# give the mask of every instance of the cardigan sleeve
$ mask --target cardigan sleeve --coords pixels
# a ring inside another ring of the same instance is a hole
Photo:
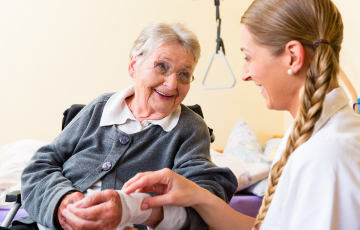
[[[221,168],[212,163],[210,155],[210,138],[208,128],[203,119],[194,114],[194,119],[186,119],[188,124],[184,125],[179,122],[178,126],[182,127],[181,130],[180,146],[174,163],[173,171],[183,176],[199,185],[225,201],[225,202],[229,203],[237,187],[237,181],[235,176],[229,168]],[[193,208],[186,208],[187,213],[190,220],[190,224],[189,229],[208,229],[208,225],[204,222],[198,213]]]
[[[57,229],[60,227],[58,223],[56,215],[58,206],[63,196],[71,192],[77,191],[70,180],[65,177],[62,172],[64,163],[72,156],[82,135],[91,121],[99,115],[102,101],[104,94],[83,108],[79,113],[54,140],[53,142],[38,149],[22,173],[21,180],[22,205],[34,221],[52,229]]]

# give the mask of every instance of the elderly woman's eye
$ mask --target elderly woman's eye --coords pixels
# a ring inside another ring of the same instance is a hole
[[[183,71],[185,72],[181,72],[178,74],[178,78],[181,83],[188,83],[190,81],[191,75],[189,72],[187,72]]]
[[[164,62],[158,62],[157,64],[156,62],[155,69],[157,73],[158,71],[158,73],[163,75],[168,74],[169,70],[170,72],[170,67],[168,63]]]

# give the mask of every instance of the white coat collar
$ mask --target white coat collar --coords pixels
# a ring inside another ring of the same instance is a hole
[[[347,105],[349,104],[349,99],[346,94],[344,89],[341,87],[334,89],[326,95],[323,105],[323,110],[321,115],[318,121],[316,122],[314,130],[312,136],[314,136],[331,118],[335,114],[341,109]],[[286,144],[293,127],[294,123],[289,127],[289,128],[283,138],[278,148],[272,163],[272,167],[278,162],[282,154],[286,147]]]
[[[318,121],[316,122],[314,130],[313,135],[321,129],[330,119],[336,113],[345,106],[349,104],[349,99],[346,94],[345,90],[341,87],[339,87],[334,89],[326,95],[323,105],[323,110],[321,115]]]
[[[100,123],[100,126],[120,125],[125,123],[129,119],[137,121],[126,104],[125,99],[135,93],[135,86],[131,86],[122,91],[120,91],[112,95],[107,102],[104,108]],[[164,131],[168,132],[172,130],[177,124],[180,116],[181,110],[181,106],[179,105],[174,112],[167,116],[159,120],[146,120],[152,124],[161,126]]]

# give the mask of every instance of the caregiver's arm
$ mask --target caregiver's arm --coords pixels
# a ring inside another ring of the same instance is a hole
[[[141,192],[148,192],[153,191],[159,194],[164,194],[159,196],[148,198],[143,201],[142,208],[149,208],[158,207],[166,205],[172,206],[191,207],[195,209],[212,229],[241,229],[248,230],[253,227],[255,220],[254,218],[246,216],[235,211],[224,201],[207,190],[168,169],[164,169],[154,172],[140,173],[130,180],[124,185],[123,190],[125,193],[129,194],[137,190]]]
[[[208,127],[203,119],[183,105],[182,106],[181,118],[179,120],[178,124],[171,133],[174,138],[169,138],[169,142],[167,146],[167,150],[176,154],[175,155],[171,169],[171,170],[193,182],[199,186],[207,190],[227,203],[229,203],[237,187],[237,180],[235,176],[229,168],[224,168],[218,167],[211,161],[210,150],[210,139]],[[185,207],[189,221],[189,226],[186,227],[191,230],[204,230],[208,229],[208,226],[198,213],[191,207]]]

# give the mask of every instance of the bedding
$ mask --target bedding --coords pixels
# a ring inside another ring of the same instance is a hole
[[[254,162],[234,155],[223,153],[216,152],[215,150],[211,149],[210,152],[211,158],[214,164],[220,167],[227,167],[233,172],[236,177],[238,181],[238,187],[236,192],[244,189],[265,178],[268,176],[270,169],[270,165],[266,163],[258,162]]]
[[[0,148],[0,209],[7,209],[11,207],[12,203],[5,202],[5,198],[6,194],[12,191],[16,190],[20,190],[21,184],[20,180],[21,174],[24,168],[36,151],[40,147],[48,143],[43,141],[26,139],[16,141],[8,144]]]

